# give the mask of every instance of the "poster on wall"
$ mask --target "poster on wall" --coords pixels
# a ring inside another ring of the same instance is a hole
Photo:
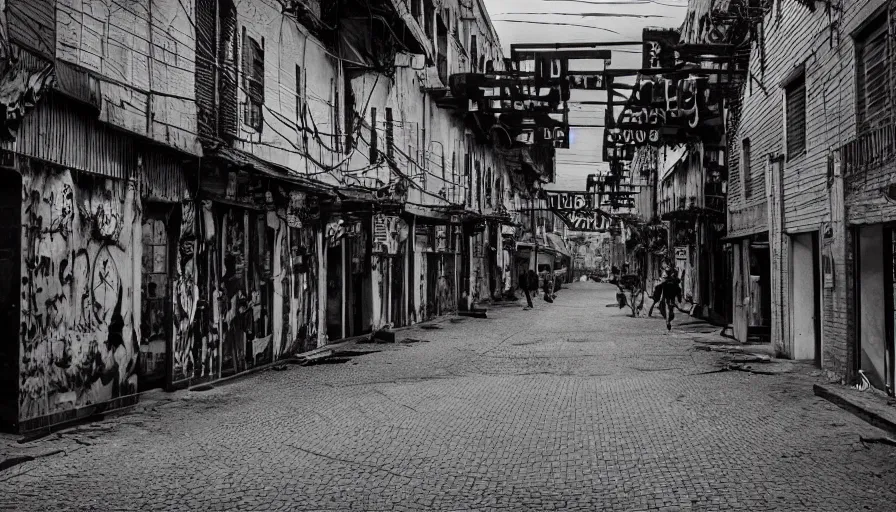
[[[394,255],[398,253],[400,243],[407,239],[409,229],[407,223],[399,217],[380,214],[374,215],[373,252],[377,253]]]
[[[448,226],[440,225],[436,227],[436,235],[435,233],[436,241],[435,248],[437,252],[444,252],[448,250]]]
[[[289,196],[289,205],[287,209],[287,223],[289,227],[299,229],[303,227],[302,219],[305,214],[305,193],[298,191],[290,191]]]
[[[687,264],[689,257],[689,247],[685,246],[679,246],[675,248],[675,258],[676,268],[681,269],[687,266]]]

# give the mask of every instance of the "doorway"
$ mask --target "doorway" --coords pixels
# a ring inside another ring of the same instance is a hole
[[[818,364],[820,357],[820,292],[818,284],[820,270],[817,232],[793,235],[791,239],[790,292],[791,301],[790,314],[790,344],[792,348],[792,358],[798,360],[814,360]]]
[[[19,360],[20,290],[19,286],[21,274],[22,206],[22,176],[13,171],[3,170],[0,174],[0,424],[8,428],[14,428],[18,420],[19,390],[18,385],[20,373]]]
[[[168,376],[170,349],[173,345],[172,330],[173,325],[172,312],[171,277],[173,254],[171,219],[171,208],[163,205],[148,203],[145,205],[142,226],[141,318],[139,355],[137,371],[138,377],[138,388],[140,392],[164,386]]]
[[[344,258],[343,241],[327,248],[327,262],[326,277],[327,287],[326,291],[327,303],[326,315],[327,323],[327,336],[329,340],[343,339],[343,264]]]
[[[873,386],[879,389],[890,389],[893,384],[892,360],[893,350],[892,321],[888,316],[892,314],[892,259],[892,229],[886,229],[880,224],[856,229],[855,243],[856,265],[856,277],[858,321],[857,342],[860,368]]]

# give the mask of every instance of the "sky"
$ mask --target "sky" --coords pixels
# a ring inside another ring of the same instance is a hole
[[[511,44],[522,43],[640,41],[644,27],[678,28],[683,23],[687,0],[483,0],[501,39],[505,54],[509,57]],[[572,128],[570,150],[557,150],[557,172],[556,183],[545,187],[556,190],[584,190],[587,175],[607,170],[602,160],[602,128]],[[604,106],[574,105],[574,100],[606,100],[606,93],[587,91],[573,92],[570,108],[570,124],[603,125]],[[641,68],[641,46],[612,47],[613,54],[610,68]],[[631,14],[657,17],[638,18],[632,17],[581,17],[581,13]],[[540,23],[559,23],[588,26],[550,25]],[[503,20],[517,20],[537,23],[513,23]]]

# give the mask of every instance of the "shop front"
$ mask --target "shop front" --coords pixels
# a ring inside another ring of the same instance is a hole
[[[410,225],[405,218],[397,214],[375,213],[373,217],[372,270],[374,290],[372,304],[376,328],[388,326],[401,327],[408,324],[408,285]]]

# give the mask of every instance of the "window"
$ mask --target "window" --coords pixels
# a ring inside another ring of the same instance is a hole
[[[806,147],[806,98],[805,75],[801,74],[797,78],[790,82],[785,88],[786,112],[786,135],[787,159],[791,160],[804,154]]]
[[[752,196],[752,186],[751,163],[751,153],[750,138],[744,138],[741,144],[741,160],[740,165],[741,177],[743,188],[744,198],[749,200]]]
[[[492,187],[491,189],[492,181],[492,170],[489,166],[486,173],[485,190],[486,202],[487,206],[492,206]]]
[[[473,73],[477,72],[477,68],[479,56],[478,55],[477,36],[472,34],[470,40],[470,56],[471,68]]]
[[[351,82],[351,75],[346,72],[344,85],[345,89],[345,106],[344,110],[345,114],[345,150],[346,154],[350,154],[354,147],[354,140],[356,124],[355,123],[355,97]]]
[[[261,44],[247,35],[244,27],[243,32],[243,65],[244,87],[246,94],[246,100],[244,116],[244,123],[258,132],[262,131],[263,121],[264,89],[264,39]]]
[[[474,165],[475,169],[475,181],[476,191],[475,195],[477,202],[481,204],[482,200],[482,173],[480,163],[479,161],[476,161]]]
[[[432,0],[424,0],[424,15],[425,17],[423,26],[425,33],[430,40],[434,42],[436,38],[434,29],[435,13],[435,9]]]
[[[419,22],[421,13],[420,4],[421,0],[410,0],[411,8],[411,13],[414,18]]]
[[[467,149],[464,162],[464,181],[466,185],[466,202],[468,205],[472,205],[472,179],[473,145],[473,135],[467,135]]]
[[[857,113],[857,128],[860,133],[877,128],[889,122],[891,114],[889,96],[889,63],[891,59],[887,39],[887,33],[886,14],[875,19],[856,39]]]
[[[387,156],[391,161],[394,157],[394,135],[393,112],[392,108],[386,108],[386,146]]]
[[[377,119],[377,108],[371,108],[371,122],[370,145],[369,143],[370,151],[370,155],[369,160],[372,165],[378,161],[378,148]]]
[[[304,105],[303,94],[302,69],[299,65],[295,65],[295,94],[296,116],[296,120],[297,124],[300,129],[304,126],[304,122],[303,107]]]

